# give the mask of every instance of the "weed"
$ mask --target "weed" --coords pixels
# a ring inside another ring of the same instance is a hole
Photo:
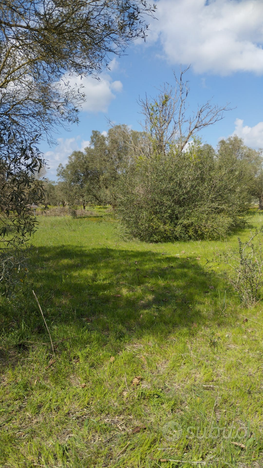
[[[263,231],[256,230],[250,237],[248,241],[242,242],[240,238],[238,238],[238,246],[239,244],[238,252],[233,251],[229,252],[225,255],[226,262],[230,265],[234,274],[228,276],[229,281],[234,288],[244,306],[251,306],[260,300],[260,290],[263,284],[263,259],[262,242],[260,236]]]

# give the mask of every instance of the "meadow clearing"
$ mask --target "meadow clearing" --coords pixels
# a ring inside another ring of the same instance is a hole
[[[1,387],[0,394],[0,466],[4,468],[65,467],[157,468],[162,467],[263,468],[263,313],[261,301],[249,308],[244,307],[224,275],[229,269],[221,255],[230,249],[238,249],[238,238],[248,239],[252,228],[262,226],[263,213],[252,214],[246,229],[222,241],[198,241],[152,244],[126,240],[121,236],[116,219],[99,208],[95,214],[74,219],[70,216],[54,217],[39,216],[39,228],[30,241],[33,247],[29,249],[27,270],[20,272],[21,287],[8,298],[0,298],[1,345],[0,350]],[[37,303],[32,291],[36,293],[51,335],[54,352]]]

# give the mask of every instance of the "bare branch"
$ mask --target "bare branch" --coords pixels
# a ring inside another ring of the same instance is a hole
[[[191,116],[187,115],[187,103],[189,92],[188,82],[184,80],[184,75],[189,70],[189,66],[183,72],[182,70],[178,79],[174,73],[175,83],[175,87],[166,83],[159,91],[157,98],[151,99],[146,95],[145,99],[140,99],[141,112],[145,118],[145,130],[151,137],[154,150],[164,154],[168,152],[173,145],[181,152],[194,135],[206,127],[214,124],[224,118],[224,112],[230,110],[229,105],[221,106],[213,105],[210,100],[201,106],[198,106],[197,111]]]

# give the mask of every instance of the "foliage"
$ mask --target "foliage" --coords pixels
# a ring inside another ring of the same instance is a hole
[[[14,120],[15,124],[26,129],[32,129],[37,133],[49,132],[50,128],[60,122],[71,122],[76,120],[77,108],[84,96],[79,90],[70,86],[69,75],[96,74],[108,63],[110,54],[121,54],[132,39],[145,36],[146,28],[145,15],[151,14],[155,8],[143,0],[111,0],[75,0],[73,5],[71,0],[56,1],[34,0],[27,2],[16,0],[4,0],[0,7],[0,52],[1,56],[0,77],[0,122],[3,117]]]
[[[175,88],[165,85],[157,98],[141,100],[142,113],[145,117],[145,132],[150,143],[146,152],[143,147],[135,154],[135,158],[122,176],[118,186],[117,207],[120,218],[129,233],[142,240],[151,242],[172,241],[179,239],[214,239],[219,238],[244,225],[243,217],[246,213],[252,200],[252,195],[256,174],[261,166],[262,160],[260,152],[247,148],[239,138],[233,137],[221,141],[216,152],[208,145],[202,145],[195,136],[200,130],[221,120],[228,107],[213,106],[209,101],[198,108],[195,114],[187,115],[188,84],[184,79],[185,70],[180,75],[179,79],[175,78],[176,84]]]
[[[130,130],[124,125],[116,125],[109,130],[107,136],[93,130],[89,147],[85,148],[84,152],[80,151],[76,151],[71,154],[67,163],[64,168],[61,164],[58,169],[58,174],[64,197],[71,205],[78,203],[82,203],[84,210],[87,203],[110,204],[115,205],[115,187],[121,175],[126,169],[134,158],[134,153],[139,141],[141,145],[145,144],[145,137],[143,133],[137,132]]]
[[[177,239],[214,239],[223,237],[234,229],[242,226],[244,222],[242,216],[247,212],[251,198],[246,187],[246,173],[243,174],[243,165],[235,158],[227,162],[224,154],[219,150],[217,154],[210,145],[201,145],[200,141],[196,141],[188,147],[187,151],[179,152],[175,149],[166,154],[153,154],[151,158],[138,158],[121,179],[118,195],[118,213],[123,223],[131,235],[147,242],[173,241]]]
[[[246,146],[241,138],[234,136],[219,142],[218,152],[221,159],[221,165],[225,165],[228,170],[232,167],[231,172],[235,171],[235,168],[238,163],[242,179],[241,187],[245,186],[247,191],[250,193],[253,198],[258,198],[259,202],[262,195],[262,155],[262,150],[255,150]]]
[[[43,192],[42,184],[34,176],[35,171],[41,166],[42,160],[34,141],[29,141],[23,135],[6,128],[2,128],[0,123],[0,152],[1,156],[0,165],[0,190],[1,194],[0,207],[0,241],[2,248],[0,251],[0,287],[3,283],[4,293],[11,287],[12,273],[22,265],[24,261],[22,253],[20,251],[23,246],[28,235],[34,232],[36,224],[32,206],[42,200]],[[14,284],[17,283],[15,273],[14,275]]]
[[[56,183],[45,178],[43,181],[44,197],[43,202],[46,209],[48,208],[48,205],[59,205],[59,199],[58,194],[57,187]]]
[[[262,163],[259,167],[257,172],[253,180],[253,183],[251,187],[251,192],[254,198],[255,197],[258,201],[258,206],[260,210],[263,210],[263,172]]]
[[[29,142],[21,135],[15,134],[11,131],[6,132],[2,131],[0,145],[1,158],[0,165],[0,188],[1,192],[0,209],[0,234],[3,238],[8,235],[6,242],[9,242],[17,237],[23,238],[34,230],[35,221],[32,217],[32,210],[31,205],[38,202],[42,196],[42,188],[41,183],[34,178],[34,172],[41,163],[41,158],[35,146],[34,142]],[[13,139],[11,150],[7,140]]]
[[[262,235],[262,228],[260,231],[256,230],[250,237],[248,241],[242,242],[240,238],[238,240],[239,247],[238,252],[232,251],[227,252],[224,257],[227,264],[229,264],[232,270],[232,274],[229,275],[229,280],[236,291],[242,303],[247,307],[254,305],[260,298],[260,290],[263,285],[263,258],[262,243],[261,239]]]

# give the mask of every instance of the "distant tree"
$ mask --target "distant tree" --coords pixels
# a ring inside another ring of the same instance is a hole
[[[138,148],[138,142],[144,140],[140,133],[130,130],[124,125],[116,125],[109,130],[107,136],[102,135],[99,131],[93,131],[90,142],[90,146],[83,151],[75,151],[70,156],[68,162],[65,166],[60,165],[58,169],[58,176],[60,181],[63,185],[64,194],[70,204],[81,203],[84,209],[88,203],[109,204],[115,205],[115,187],[121,175],[126,169],[134,157],[135,148]]]
[[[247,190],[253,198],[258,200],[260,210],[263,209],[263,163],[262,150],[255,150],[250,148],[245,145],[242,139],[235,136],[229,138],[226,140],[222,140],[219,144],[219,148],[218,152],[224,162],[224,164],[229,170],[233,172],[237,164],[242,167],[242,171],[240,181],[240,190],[242,186],[242,191]]]
[[[62,205],[62,207],[65,207],[67,203],[67,194],[66,185],[64,182],[60,181],[57,181],[55,187],[55,191],[57,203],[57,205]]]
[[[100,196],[99,175],[97,168],[94,168],[88,158],[86,149],[85,152],[77,151],[73,152],[69,157],[68,163],[64,166],[60,165],[57,172],[60,183],[63,183],[62,188],[65,198],[70,205],[81,203],[84,210],[87,203],[101,202]]]
[[[256,175],[252,189],[252,194],[257,200],[258,198],[259,210],[263,210],[263,169],[262,166]]]
[[[59,204],[58,194],[57,189],[57,185],[55,182],[45,178],[42,182],[43,184],[43,188],[44,192],[43,201],[45,208],[48,208],[48,205],[52,205],[55,206]]]
[[[218,148],[218,154],[225,166],[233,171],[237,164],[242,174],[242,178],[240,182],[244,183],[248,189],[252,192],[254,187],[255,179],[261,171],[262,165],[262,152],[258,150],[255,150],[246,146],[241,138],[233,136],[226,139],[222,139],[219,143]]]

